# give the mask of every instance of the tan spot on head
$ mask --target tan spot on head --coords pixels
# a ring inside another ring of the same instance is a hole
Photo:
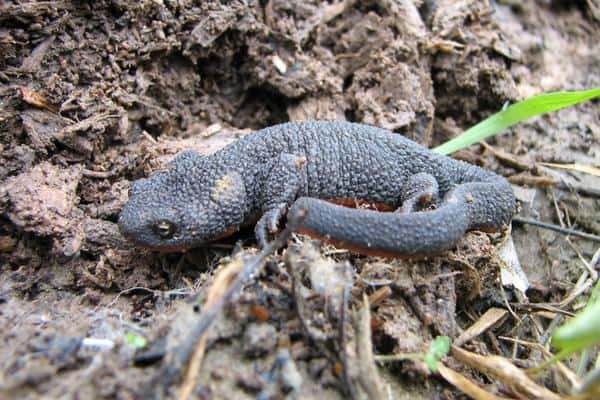
[[[300,169],[304,167],[307,163],[307,158],[305,157],[298,157],[295,161],[295,167],[298,169]]]
[[[223,197],[232,192],[234,181],[233,177],[229,174],[222,177],[216,181],[215,185],[211,193],[211,199],[216,202],[220,201]]]

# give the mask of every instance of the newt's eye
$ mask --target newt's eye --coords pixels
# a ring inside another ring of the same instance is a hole
[[[174,224],[168,221],[160,221],[153,225],[153,230],[155,234],[156,234],[163,239],[168,239],[172,238],[174,234],[176,229]]]

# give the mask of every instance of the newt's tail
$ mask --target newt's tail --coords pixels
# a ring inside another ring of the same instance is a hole
[[[396,257],[423,257],[438,253],[453,247],[464,235],[468,230],[479,229],[489,231],[498,231],[509,223],[515,209],[515,199],[509,184],[502,179],[494,182],[474,182],[462,184],[447,193],[439,207],[432,211],[424,211],[408,213],[397,213],[347,208],[313,198],[301,197],[291,206],[288,215],[292,216],[305,209],[306,215],[297,230],[311,236],[324,239],[338,246],[363,254]]]

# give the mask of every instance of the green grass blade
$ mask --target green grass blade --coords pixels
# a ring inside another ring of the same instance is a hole
[[[560,327],[555,330],[552,336],[552,345],[562,350],[566,351],[575,352],[595,345],[600,343],[600,320],[597,315],[600,315],[600,301],[587,306],[574,317]]]
[[[433,149],[433,151],[443,154],[449,154],[478,142],[524,120],[541,114],[558,110],[600,96],[600,87],[584,91],[560,92],[543,94],[526,99],[514,104],[482,121],[455,138]]]

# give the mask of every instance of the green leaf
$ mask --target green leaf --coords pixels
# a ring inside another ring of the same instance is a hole
[[[552,344],[563,352],[570,354],[594,345],[600,343],[600,300],[587,305],[583,310],[565,324],[555,330],[552,337]]]
[[[433,151],[442,154],[449,154],[461,149],[465,148],[499,132],[524,120],[542,114],[558,110],[600,96],[600,87],[584,91],[560,92],[543,94],[526,99],[514,104],[491,116],[472,127],[457,137],[433,149]]]
[[[563,360],[575,353],[582,350],[586,350],[590,347],[600,342],[600,321],[598,317],[600,314],[600,279],[592,291],[588,303],[584,309],[580,311],[577,315],[555,330],[552,337],[552,345],[558,349],[558,353],[535,368],[530,369],[530,373],[536,374],[559,361]]]
[[[146,347],[147,343],[147,341],[144,337],[131,332],[128,332],[126,336],[126,340],[127,344],[134,347],[135,348],[140,349]]]
[[[424,360],[428,367],[430,371],[434,373],[437,372],[438,366],[438,362],[445,356],[449,353],[451,344],[451,339],[447,336],[438,336],[431,344],[429,349],[427,353],[424,357]]]

